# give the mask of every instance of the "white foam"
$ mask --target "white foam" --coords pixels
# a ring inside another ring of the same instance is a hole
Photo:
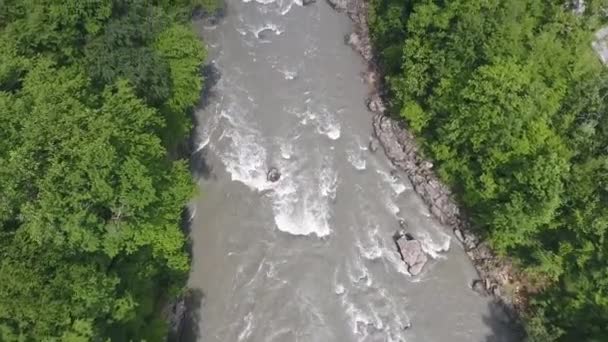
[[[336,170],[335,170],[330,166],[326,166],[321,169],[319,176],[320,180],[319,187],[319,191],[323,197],[327,197],[333,200],[336,196],[338,175]]]
[[[309,235],[313,234],[319,237],[328,236],[331,232],[329,221],[331,216],[330,201],[335,198],[337,186],[337,174],[330,164],[323,166],[314,173],[296,174],[295,170],[299,167],[295,162],[284,166],[286,177],[282,177],[272,194],[273,200],[273,209],[275,216],[275,222],[279,230],[295,235]]]
[[[291,158],[294,153],[294,148],[292,144],[286,142],[280,145],[281,158],[288,160],[291,159]]]
[[[355,304],[344,297],[343,298],[343,305],[345,308],[345,312],[349,318],[349,319],[353,334],[365,337],[368,335],[367,331],[368,330],[364,328],[371,323],[370,317],[359,308]]]
[[[249,338],[252,332],[253,320],[253,313],[249,312],[243,319],[245,326],[241,331],[238,336],[238,341],[241,341],[246,339]]]
[[[336,140],[340,138],[341,134],[341,125],[333,115],[325,108],[320,108],[322,109],[318,111],[306,110],[303,114],[296,113],[301,119],[300,124],[306,125],[310,122],[315,125],[318,133],[326,136],[332,140]]]
[[[230,175],[232,180],[240,182],[255,190],[262,191],[272,188],[272,184],[266,180],[266,172],[268,168],[267,161],[267,152],[263,145],[264,139],[259,131],[252,126],[251,120],[247,120],[247,112],[237,105],[235,101],[227,101],[231,104],[220,112],[220,118],[226,121],[222,134],[218,140],[220,142],[225,142],[216,148],[218,155],[222,161]]]
[[[435,259],[440,258],[446,257],[439,253],[448,252],[451,242],[451,237],[447,234],[443,233],[439,233],[437,240],[439,240],[437,243],[428,232],[424,231],[418,234],[421,242],[421,246],[424,252],[428,254]]]
[[[199,141],[195,150],[194,153],[198,152],[205,148],[210,142],[211,136],[218,127],[219,120],[219,116],[215,115],[210,118],[208,122],[204,123],[202,130],[198,139]]]
[[[345,152],[347,152],[347,159],[351,165],[353,165],[354,168],[358,170],[365,170],[366,168],[366,161],[363,157],[361,150],[357,150],[357,151],[349,149]]]
[[[363,243],[358,237],[356,240],[356,245],[359,250],[360,255],[364,258],[368,260],[374,260],[382,258],[386,251],[385,251],[379,238],[377,234],[378,232],[378,225],[365,227],[365,231],[367,232],[367,239],[365,239]]]
[[[391,175],[391,174],[378,169],[377,168],[376,172],[381,175],[384,182],[389,184],[391,188],[396,195],[399,195],[404,192],[407,188],[400,180],[397,176]]]
[[[397,216],[400,211],[400,209],[396,203],[389,197],[387,197],[385,201],[386,209],[394,215]]]
[[[327,236],[331,231],[329,223],[330,215],[330,200],[335,198],[337,183],[337,173],[333,170],[329,160],[325,160],[323,165],[314,173],[297,174],[300,165],[294,162],[284,163],[278,166],[282,174],[281,179],[275,183],[268,182],[266,178],[267,165],[267,152],[263,145],[265,139],[259,131],[252,127],[252,120],[248,120],[242,109],[234,105],[220,114],[227,122],[222,139],[230,140],[225,149],[218,153],[233,181],[238,181],[257,191],[273,190],[268,194],[272,202],[274,217],[277,228],[281,231],[296,235],[309,235],[313,234],[322,237]],[[282,157],[291,157],[290,144],[282,144]]]
[[[281,3],[280,6],[281,7],[279,13],[284,16],[285,15],[290,12],[291,9],[295,1],[287,0],[287,4],[286,7],[283,3],[283,1],[279,2]]]
[[[192,208],[187,209],[190,211],[189,219],[188,217],[188,222],[190,222],[195,218],[196,214],[196,207]]]
[[[279,71],[284,75],[284,79],[287,80],[292,80],[296,78],[298,74],[297,73],[296,71],[292,71],[285,69]]]
[[[260,33],[264,31],[268,30],[272,31],[275,35],[281,35],[283,32],[276,24],[272,23],[267,23],[263,25],[258,27],[254,27],[250,28],[250,32],[252,32],[256,37],[256,38],[260,39]]]
[[[334,290],[336,295],[341,295],[345,293],[345,286],[339,283],[335,285],[335,290]]]

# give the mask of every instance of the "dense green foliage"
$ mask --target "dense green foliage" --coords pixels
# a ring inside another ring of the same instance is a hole
[[[392,111],[406,120],[412,130],[417,133],[427,153],[435,160],[440,176],[455,189],[479,232],[485,235],[500,254],[510,256],[519,263],[543,291],[533,296],[527,324],[530,338],[539,341],[608,341],[608,158],[608,116],[607,109],[608,73],[591,48],[592,33],[605,23],[608,4],[605,0],[588,1],[585,13],[577,16],[567,5],[568,1],[509,0],[373,0],[369,14],[370,28],[390,93]]]
[[[170,158],[167,151],[175,149],[176,142],[184,139],[190,125],[187,112],[197,100],[202,86],[199,69],[207,53],[185,20],[189,3],[99,0],[93,1],[7,0],[0,3],[0,341],[164,340],[167,328],[160,315],[162,304],[181,290],[189,267],[184,235],[180,227],[181,212],[194,190],[185,161]]]

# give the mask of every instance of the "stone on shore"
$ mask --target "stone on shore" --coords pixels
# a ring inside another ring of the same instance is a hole
[[[387,109],[384,105],[383,101],[379,95],[375,94],[370,97],[367,104],[369,109],[369,110],[375,113],[382,113]]]

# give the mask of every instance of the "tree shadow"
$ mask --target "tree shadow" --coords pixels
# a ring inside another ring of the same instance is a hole
[[[190,135],[189,148],[190,146],[190,166],[191,172],[196,179],[200,178],[209,179],[213,174],[213,170],[211,166],[208,162],[207,153],[207,148],[198,148],[197,133],[201,125],[196,115],[193,115],[192,119],[195,124]],[[209,63],[201,68],[201,74],[205,81],[195,112],[201,111],[205,109],[216,95],[213,89],[221,77],[221,73],[215,64]]]
[[[216,94],[214,90],[216,85],[221,78],[221,73],[219,69],[215,64],[216,63],[211,62],[201,67],[200,73],[204,80],[204,83],[201,92],[199,101],[197,105],[197,109],[205,109],[208,105],[211,99],[215,97]]]
[[[207,180],[211,178],[215,179],[215,175],[213,172],[213,168],[208,162],[208,148],[203,148],[199,150],[192,153],[190,157],[190,166],[191,172],[194,178],[197,179],[203,178],[203,179]]]
[[[168,342],[195,342],[200,334],[199,322],[201,321],[201,310],[205,297],[201,289],[188,289],[182,300],[185,306],[185,311],[181,320],[181,323],[178,328],[170,333],[167,339]]]
[[[488,303],[489,314],[483,317],[484,323],[491,328],[491,334],[485,337],[484,342],[519,342],[525,340],[525,333],[521,323],[514,312],[503,304],[494,300]]]

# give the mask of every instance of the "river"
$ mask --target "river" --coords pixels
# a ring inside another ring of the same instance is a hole
[[[207,104],[196,112],[194,171],[202,193],[191,205],[192,269],[188,285],[197,294],[192,301],[187,340],[211,342],[242,341],[398,341],[418,342],[449,341],[509,341],[501,314],[488,298],[479,296],[468,287],[476,272],[451,233],[433,219],[404,174],[391,175],[392,167],[381,151],[368,151],[372,115],[364,105],[370,90],[361,76],[366,67],[358,54],[344,44],[344,36],[351,32],[352,25],[345,15],[335,12],[323,0],[306,7],[292,0],[228,0],[226,16],[217,26],[195,23],[210,49],[210,59],[220,75]],[[420,275],[411,277],[400,259],[392,239],[402,217],[431,258]],[[270,167],[277,167],[283,175],[277,183],[268,182],[265,175]]]

